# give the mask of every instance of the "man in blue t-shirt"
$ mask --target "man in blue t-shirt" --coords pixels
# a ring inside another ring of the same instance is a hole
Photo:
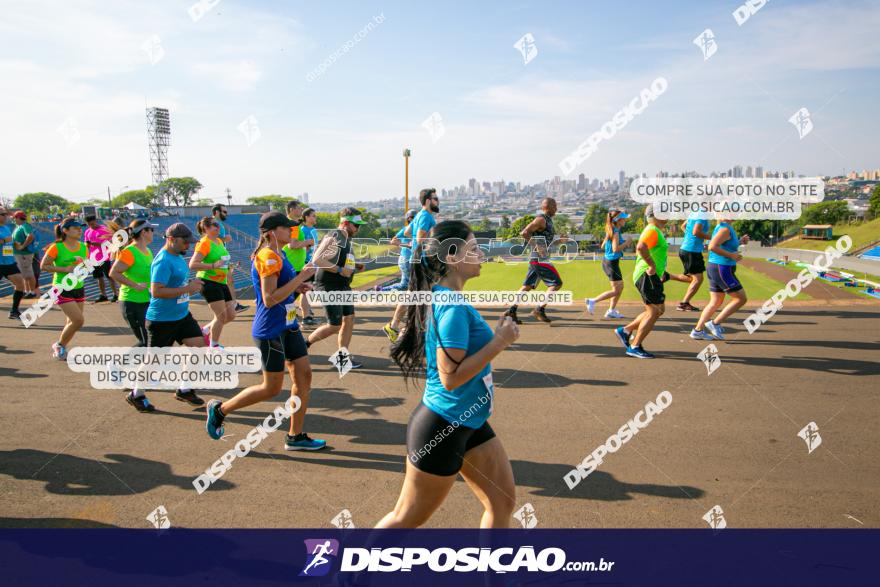
[[[403,291],[407,290],[409,282],[410,266],[410,261],[412,253],[412,239],[406,236],[407,231],[411,230],[410,226],[416,214],[416,210],[409,210],[405,215],[403,226],[394,236],[390,244],[400,248],[398,260],[398,264],[401,274],[400,280],[388,285],[377,288],[378,291]]]
[[[684,269],[684,274],[691,279],[683,300],[675,308],[680,311],[700,311],[697,307],[691,305],[690,301],[699,289],[703,281],[706,268],[703,256],[704,241],[710,238],[709,229],[709,221],[697,213],[693,213],[681,226],[684,236],[679,253]]]
[[[190,312],[188,307],[190,295],[200,293],[202,289],[202,281],[197,278],[189,280],[189,267],[183,256],[191,245],[197,240],[190,229],[184,223],[174,223],[165,232],[166,243],[153,260],[151,267],[151,299],[146,315],[149,347],[171,347],[176,343],[192,347],[202,347],[206,346],[204,337],[200,327]],[[182,387],[176,392],[176,399],[198,407],[205,402],[190,389]]]
[[[420,191],[420,201],[422,208],[416,215],[410,224],[403,230],[403,237],[410,239],[410,254],[409,263],[420,263],[423,255],[422,250],[425,241],[428,237],[432,228],[437,224],[436,216],[439,212],[439,200],[435,188],[425,188]],[[406,310],[406,306],[398,305],[389,323],[382,327],[391,342],[395,343],[399,335],[399,327]],[[405,273],[409,274],[409,267]]]

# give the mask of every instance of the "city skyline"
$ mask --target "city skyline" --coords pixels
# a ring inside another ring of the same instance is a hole
[[[312,5],[292,7],[279,1],[161,2],[144,5],[127,0],[104,6],[81,1],[58,4],[38,0],[10,8],[0,27],[4,145],[1,196],[47,190],[78,202],[106,194],[106,185],[142,187],[150,183],[144,112],[146,106],[165,106],[171,110],[172,144],[168,153],[170,176],[194,176],[205,186],[200,196],[222,201],[227,187],[237,200],[270,193],[309,193],[314,202],[343,201],[356,191],[364,202],[403,196],[403,147],[410,147],[410,189],[458,185],[472,176],[475,160],[486,178],[514,177],[528,185],[562,174],[558,164],[660,75],[670,87],[570,173],[619,180],[620,169],[727,169],[732,162],[759,161],[767,169],[791,170],[800,175],[843,175],[872,167],[880,128],[871,99],[880,91],[880,48],[873,41],[880,14],[870,2],[810,3],[776,1],[739,27],[727,2],[585,6],[574,4],[549,12],[539,5],[475,5],[463,3],[416,9],[402,2],[348,5],[347,11]],[[713,29],[718,51],[707,60],[691,41],[706,28]],[[807,107],[813,125],[807,135],[789,118]],[[582,25],[627,21],[627,35],[599,26]],[[513,46],[529,32],[535,52],[523,53]],[[212,5],[194,20],[187,8]],[[461,26],[475,21],[493,26]]]

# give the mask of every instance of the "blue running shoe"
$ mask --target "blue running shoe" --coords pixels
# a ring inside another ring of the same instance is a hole
[[[705,327],[709,334],[716,339],[720,340],[724,340],[723,331],[722,327],[720,325],[716,325],[712,320],[706,322]]]
[[[690,334],[690,338],[697,340],[708,340],[710,341],[715,339],[703,330],[692,329]]]
[[[626,350],[630,349],[629,342],[629,333],[626,332],[622,326],[616,328],[614,332],[617,336],[623,345]]]
[[[642,359],[651,359],[655,358],[655,355],[643,349],[641,345],[635,347],[631,347],[627,349],[626,354],[630,356]]]
[[[302,450],[311,451],[320,450],[326,446],[326,440],[312,439],[305,433],[302,433],[292,437],[288,434],[286,437],[285,450],[292,451]]]
[[[206,429],[210,437],[215,440],[220,439],[224,433],[223,421],[224,417],[220,411],[220,406],[222,402],[219,400],[215,399],[208,402],[206,412]]]

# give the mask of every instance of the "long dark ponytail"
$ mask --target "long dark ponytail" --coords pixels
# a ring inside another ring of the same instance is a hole
[[[461,247],[472,233],[470,226],[462,220],[448,220],[439,223],[432,229],[426,242],[422,248],[414,248],[410,265],[410,276],[408,292],[428,291],[446,276],[448,271],[446,256],[452,252],[452,247]],[[425,348],[428,314],[431,309],[429,304],[417,304],[408,306],[405,322],[405,331],[391,348],[391,357],[400,368],[405,378],[414,381],[424,369]],[[412,235],[414,245],[416,235]]]

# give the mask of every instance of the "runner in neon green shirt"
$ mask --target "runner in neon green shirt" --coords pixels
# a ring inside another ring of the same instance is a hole
[[[654,358],[653,354],[645,350],[641,345],[653,328],[657,320],[665,312],[665,302],[664,283],[670,279],[690,283],[690,279],[682,275],[671,276],[666,272],[668,244],[662,230],[668,221],[655,218],[653,208],[650,204],[645,209],[646,226],[642,232],[636,247],[637,259],[633,275],[633,282],[640,293],[646,308],[629,324],[615,329],[615,333],[625,347],[627,355],[646,359]]]
[[[74,279],[73,287],[63,291],[63,283],[68,275],[88,257],[87,247],[81,240],[84,226],[74,218],[68,218],[55,227],[56,242],[48,247],[41,263],[41,270],[53,273],[53,285],[60,291],[56,302],[65,314],[66,322],[58,341],[52,344],[53,358],[64,361],[67,357],[67,347],[75,334],[84,324],[83,308],[85,297],[82,279]]]
[[[151,267],[154,255],[148,246],[153,242],[155,225],[143,219],[138,219],[131,222],[127,228],[131,244],[119,251],[117,258],[110,270],[109,275],[112,280],[120,284],[120,298],[122,315],[138,340],[138,347],[148,347],[148,333],[146,323],[146,314],[150,304]],[[155,409],[145,396],[143,390],[136,387],[126,397],[127,402],[140,412],[153,412]]]
[[[219,346],[218,342],[224,325],[234,320],[236,304],[227,282],[231,257],[220,236],[220,223],[212,217],[204,217],[198,222],[197,229],[202,238],[196,245],[188,268],[197,271],[197,277],[203,281],[202,294],[215,316],[202,330],[207,346]]]

